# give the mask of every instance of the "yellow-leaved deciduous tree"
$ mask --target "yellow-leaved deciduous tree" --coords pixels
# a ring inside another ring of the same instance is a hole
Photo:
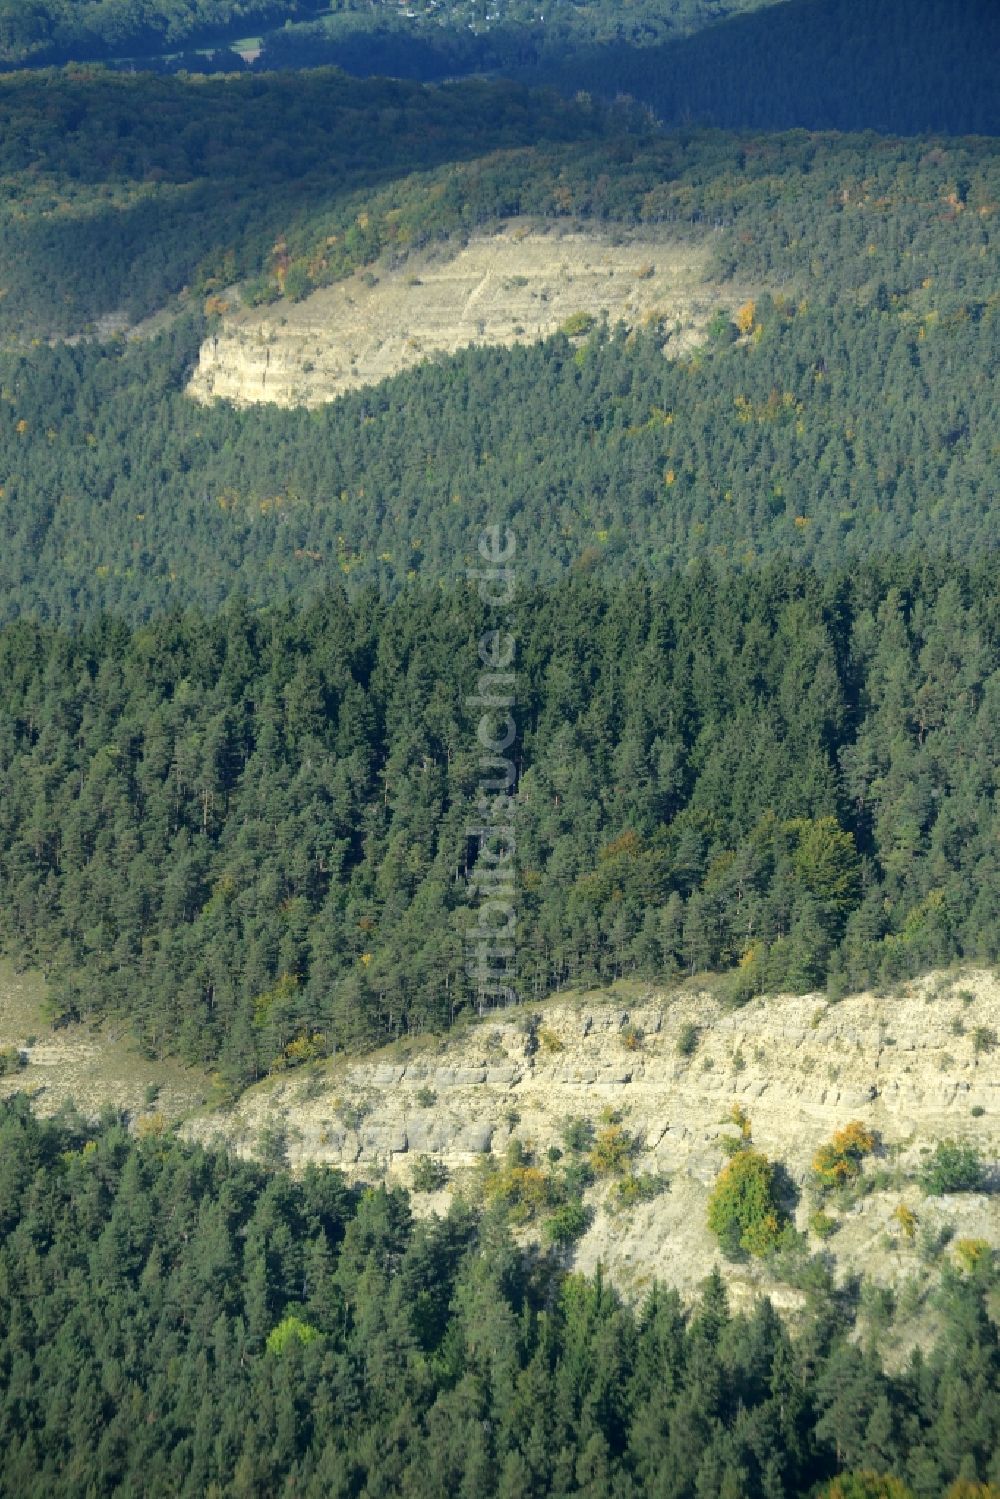
[[[956,1241],[954,1248],[956,1261],[962,1269],[970,1273],[974,1272],[983,1264],[993,1260],[993,1251],[987,1240],[980,1238],[963,1238]]]
[[[901,1234],[907,1242],[912,1242],[914,1238],[918,1221],[917,1216],[911,1208],[901,1201],[894,1210],[892,1216],[899,1228]]]
[[[833,1135],[831,1140],[819,1148],[813,1158],[812,1169],[817,1185],[825,1190],[831,1190],[855,1180],[860,1174],[864,1157],[872,1153],[877,1143],[875,1134],[859,1120],[854,1120]]]
[[[756,305],[754,299],[749,299],[737,309],[735,316],[735,322],[740,335],[745,336],[749,335],[754,328],[756,315]]]
[[[537,1214],[552,1205],[552,1182],[543,1170],[529,1163],[509,1159],[507,1163],[486,1178],[483,1188],[486,1201],[502,1206],[511,1224],[524,1224],[535,1218]]]
[[[776,1244],[783,1225],[784,1214],[777,1196],[775,1168],[765,1155],[749,1147],[734,1155],[720,1172],[709,1200],[707,1225],[716,1236],[724,1252],[731,1255],[744,1251],[757,1256],[765,1254]]]

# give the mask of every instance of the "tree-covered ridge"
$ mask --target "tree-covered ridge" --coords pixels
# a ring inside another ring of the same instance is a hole
[[[792,1337],[768,1302],[734,1316],[716,1275],[693,1310],[657,1286],[634,1311],[600,1280],[564,1274],[550,1258],[528,1261],[498,1222],[457,1205],[445,1219],[414,1220],[404,1192],[349,1191],[336,1174],[309,1169],[301,1180],[186,1145],[152,1127],[137,1137],[113,1119],[96,1130],[71,1117],[40,1123],[18,1100],[0,1107],[0,1438],[5,1452],[0,1492],[23,1499],[55,1499],[87,1492],[160,1496],[299,1494],[347,1499],[379,1493],[437,1499],[441,1493],[523,1499],[561,1493],[595,1499],[793,1499],[843,1476],[823,1497],[860,1494],[885,1499],[990,1499],[1000,1478],[1000,1344],[987,1307],[997,1279],[988,1255],[969,1272],[946,1268],[938,1299],[938,1342],[891,1375],[870,1346],[853,1341],[854,1306],[817,1263],[801,1324]]]
[[[321,174],[331,181],[346,175],[373,188],[380,168],[393,167],[399,176],[416,166],[482,154],[485,142],[523,144],[550,139],[570,139],[604,119],[600,112],[511,84],[467,80],[450,87],[427,88],[396,79],[358,80],[335,69],[317,69],[297,77],[168,78],[81,66],[11,74],[0,79],[0,168],[6,178],[4,199],[25,210],[62,206],[44,202],[44,188],[166,182],[186,185],[204,177],[218,184],[255,174],[269,183]]]
[[[594,331],[583,344],[559,336],[539,347],[470,351],[311,412],[197,407],[182,394],[200,335],[192,326],[150,343],[32,350],[0,361],[0,617],[31,613],[72,624],[106,607],[141,617],[175,604],[218,607],[234,588],[259,603],[316,595],[337,574],[353,593],[370,583],[393,592],[413,577],[449,583],[462,576],[483,524],[512,520],[520,527],[522,577],[555,582],[573,568],[664,574],[706,555],[743,570],[779,557],[824,568],[910,548],[969,557],[996,550],[996,470],[993,390],[999,373],[996,292],[978,284],[985,258],[945,259],[945,245],[916,235],[894,277],[878,260],[870,280],[830,306],[834,244],[817,261],[812,298],[756,298],[750,335],[739,342],[724,318],[697,359],[671,363],[661,355],[662,331]],[[861,215],[843,226],[841,268],[853,279],[856,236],[871,232]]]
[[[617,42],[640,48],[688,34],[727,18],[774,4],[779,0],[627,0],[556,0],[543,5],[536,0],[418,0],[400,13],[390,3],[371,7],[352,0],[335,6],[319,19],[265,32],[261,54],[252,65],[255,71],[333,63],[361,76],[381,75],[433,80],[477,72],[510,75],[529,68],[536,72],[572,65],[573,57],[597,43]],[[230,54],[199,66],[237,66],[238,60]]]
[[[553,59],[544,76],[568,88],[590,87],[605,97],[624,90],[649,106],[666,122],[692,121],[733,128],[874,130],[906,134],[939,131],[955,134],[1000,134],[995,68],[1000,51],[1000,13],[991,0],[823,0],[789,0],[702,30],[695,36],[646,48],[612,43],[575,53],[562,67]]]
[[[648,120],[580,98],[572,103],[505,83],[469,82],[437,88],[380,80],[361,82],[330,70],[245,78],[135,78],[90,68],[0,79],[0,163],[6,182],[0,213],[0,325],[17,334],[69,333],[116,309],[137,319],[165,305],[185,289],[199,300],[239,279],[260,278],[255,296],[274,296],[291,274],[298,296],[376,259],[517,214],[716,230],[720,266],[808,285],[821,295],[876,284],[916,286],[915,266],[926,258],[939,283],[987,286],[1000,192],[999,157],[991,141],[920,141],[815,135],[731,136],[713,132],[650,133]]]
[[[360,76],[387,75],[428,81],[485,73],[558,86],[569,95],[584,87],[607,99],[624,92],[648,104],[665,123],[701,122],[736,128],[876,129],[888,132],[997,133],[1000,127],[993,76],[1000,40],[996,7],[988,0],[871,0],[863,6],[852,0],[671,0],[581,4],[574,0],[416,0],[401,10],[393,4],[336,0],[315,20],[292,22],[266,32],[253,71],[334,64]],[[223,49],[206,56],[185,52],[150,61],[166,69],[241,70],[247,65],[239,54]],[[87,41],[83,52],[49,47],[31,55],[48,61],[107,53],[99,42]],[[101,0],[106,15],[135,9],[135,0]],[[302,0],[300,15],[313,8]]]
[[[562,128],[592,138],[522,151],[508,150],[396,181],[361,204],[355,197],[326,217],[318,208],[298,218],[283,239],[280,256],[263,262],[267,283],[256,294],[276,295],[288,270],[296,269],[299,296],[386,252],[391,255],[504,218],[533,215],[556,221],[574,217],[603,224],[643,225],[683,234],[712,231],[717,274],[752,279],[829,304],[846,295],[869,302],[881,285],[884,299],[935,286],[934,308],[945,295],[952,309],[996,296],[993,268],[1000,201],[1000,148],[988,140],[916,140],[799,132],[775,135],[735,134],[704,130],[651,133],[632,117],[591,114],[583,101],[580,115],[562,120]]]
[[[340,276],[385,246],[406,248],[408,230],[439,235],[515,211],[634,218],[647,214],[646,193],[679,177],[675,218],[697,220],[713,152],[689,141],[611,142],[625,128],[620,112],[610,120],[578,87],[591,83],[595,99],[612,83],[671,121],[702,119],[734,125],[881,126],[888,130],[994,130],[992,78],[976,82],[996,51],[995,14],[923,0],[924,17],[896,1],[843,14],[843,0],[802,0],[719,26],[685,44],[705,53],[640,48],[616,61],[613,47],[601,48],[592,67],[578,59],[563,73],[542,67],[522,74],[536,83],[558,82],[577,98],[571,103],[501,82],[428,89],[378,79],[361,84],[333,71],[203,79],[115,75],[93,67],[10,75],[0,89],[0,162],[5,180],[0,222],[0,320],[5,330],[27,335],[71,332],[114,310],[139,319],[189,287],[199,292],[276,269],[291,260],[302,288]],[[717,181],[706,196],[710,220],[742,212],[744,170],[753,184],[761,164],[753,147],[727,164],[716,155]],[[598,136],[604,153],[490,159],[471,171],[442,171],[444,164],[546,142],[591,141]],[[830,38],[855,62],[824,73]],[[802,35],[814,68],[783,65]],[[885,77],[877,70],[913,56],[916,76]],[[438,180],[405,181],[407,174],[437,167]],[[885,45],[885,39],[911,33],[919,45]],[[874,71],[853,87],[859,57]],[[797,97],[802,89],[820,102],[810,110]],[[950,188],[961,202],[963,177]]]
[[[0,634],[0,882],[4,941],[51,975],[57,1012],[129,1016],[148,1047],[216,1061],[234,1082],[337,1045],[370,1044],[404,1031],[443,1027],[478,995],[467,973],[464,939],[479,898],[472,882],[480,775],[473,694],[484,611],[469,592],[408,591],[394,604],[330,594],[300,613],[229,607],[218,617],[170,616],[133,631],[108,620],[75,637],[20,622]],[[897,568],[824,578],[785,570],[743,578],[699,570],[663,584],[605,587],[586,579],[522,598],[512,628],[518,642],[518,955],[522,990],[531,997],[568,983],[729,967],[734,999],[768,988],[885,982],[952,959],[996,960],[999,884],[996,793],[1000,697],[994,568]]]
[[[324,18],[318,36],[344,27],[366,34],[383,32],[425,48],[437,41],[446,49],[472,30],[473,52],[467,46],[460,51],[468,66],[454,71],[478,71],[486,59],[476,45],[497,29],[553,53],[597,39],[612,37],[643,43],[690,31],[725,16],[776,2],[772,0],[631,0],[626,8],[609,0],[551,0],[542,11],[534,0],[412,0],[399,18],[392,0],[265,0],[31,0],[2,0],[0,7],[0,65],[13,66],[172,52],[280,25],[270,38],[302,35],[315,46],[314,34],[300,23],[319,14]]]
[[[270,268],[286,237],[304,244],[317,279],[335,279],[374,254],[366,225],[395,206],[381,190],[401,179],[404,201],[432,189],[423,211],[438,231],[433,185],[410,175],[435,168],[454,171],[460,163],[487,153],[619,134],[624,123],[590,102],[573,103],[514,84],[471,81],[435,88],[385,80],[361,82],[335,70],[215,79],[116,74],[94,66],[0,77],[0,265],[0,318],[5,331],[22,334],[74,332],[104,313],[123,309],[134,320],[156,310],[187,288],[201,294]],[[530,174],[530,151],[519,176]],[[475,219],[485,210],[473,201]]]
[[[628,93],[652,108],[660,120],[672,124],[695,122],[737,128],[778,129],[793,128],[998,134],[1000,125],[993,74],[1000,49],[1000,22],[992,0],[868,0],[789,0],[780,4],[745,7],[712,25],[708,14],[670,18],[657,6],[620,6],[591,8],[544,6],[544,18],[510,24],[497,4],[489,28],[451,28],[373,13],[340,16],[268,34],[255,69],[333,63],[359,75],[388,74],[429,80],[487,71],[558,86],[569,94],[583,87],[605,98]],[[201,66],[242,66],[233,55]]]
[[[258,28],[306,18],[328,8],[327,0],[0,0],[0,65],[17,67],[38,62],[90,59],[183,46],[205,34],[240,36],[240,29]]]
[[[718,274],[785,289],[775,299],[759,298],[748,340],[728,346],[725,321],[702,358],[668,365],[653,330],[629,343],[598,332],[586,346],[471,353],[312,413],[194,411],[181,394],[199,337],[194,327],[140,348],[35,349],[0,361],[0,610],[73,618],[105,605],[132,613],[195,602],[215,607],[234,586],[260,602],[317,590],[336,565],[355,583],[399,584],[412,572],[444,579],[460,573],[483,518],[526,517],[523,563],[531,576],[554,578],[572,563],[668,568],[710,551],[740,565],[779,553],[824,564],[910,545],[974,554],[996,543],[992,392],[997,376],[996,224],[1000,223],[1000,157],[984,143],[905,143],[868,137],[732,137],[712,133],[510,152],[413,176],[366,196],[353,190],[337,212],[286,211],[276,189],[266,251],[248,230],[245,269],[265,268],[261,294],[294,272],[320,280],[507,213],[635,222],[670,233],[711,233]],[[35,322],[69,294],[80,307],[117,305],[126,273],[122,216],[139,235],[128,275],[136,313],[156,304],[191,258],[206,257],[199,289],[214,296],[235,272],[209,215],[209,252],[185,212],[166,220],[155,196],[145,208],[99,215],[91,227],[57,214],[10,226],[5,272],[19,317]],[[145,137],[128,170],[173,159],[174,147]],[[139,253],[154,227],[163,261]]]

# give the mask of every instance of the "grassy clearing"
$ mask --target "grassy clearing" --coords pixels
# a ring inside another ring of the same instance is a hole
[[[217,1101],[217,1089],[209,1076],[169,1060],[152,1060],[141,1055],[129,1034],[120,1028],[79,1025],[54,1029],[45,1018],[46,983],[38,972],[19,973],[10,962],[0,959],[0,1049],[14,1046],[27,1054],[28,1066],[0,1079],[0,1096],[22,1091],[31,1095],[40,1113],[54,1113],[62,1103],[72,1100],[85,1114],[95,1116],[108,1107],[139,1113],[157,1113],[167,1121],[179,1120]]]

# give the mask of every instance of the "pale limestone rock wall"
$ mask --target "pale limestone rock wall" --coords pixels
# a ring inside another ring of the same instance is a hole
[[[530,229],[522,224],[410,259],[392,271],[383,266],[315,293],[302,301],[234,313],[205,342],[188,392],[202,403],[222,398],[238,405],[318,406],[349,390],[373,384],[431,358],[475,344],[503,345],[540,340],[556,331],[575,313],[582,312],[635,326],[650,318],[662,319],[666,352],[678,353],[692,346],[720,299],[735,300],[735,290],[707,286],[705,245],[620,234],[618,241],[581,229]]]
[[[194,1126],[197,1135],[220,1134],[251,1154],[266,1123],[284,1120],[294,1167],[313,1161],[344,1169],[351,1176],[409,1183],[414,1159],[430,1153],[449,1166],[450,1188],[416,1203],[441,1209],[451,1190],[469,1188],[484,1154],[502,1156],[514,1136],[541,1156],[560,1141],[565,1118],[580,1115],[598,1123],[603,1109],[616,1109],[642,1145],[634,1169],[667,1175],[670,1190],[627,1213],[607,1211],[607,1184],[590,1193],[597,1216],[574,1256],[581,1269],[602,1261],[619,1283],[638,1292],[654,1275],[691,1291],[718,1257],[704,1220],[708,1192],[725,1159],[721,1139],[734,1131],[729,1114],[736,1103],[751,1117],[755,1145],[782,1162],[795,1182],[805,1185],[813,1152],[836,1130],[857,1117],[878,1131],[884,1146],[880,1162],[912,1174],[937,1139],[972,1139],[990,1161],[1000,1160],[1000,1052],[976,1054],[974,1028],[1000,1029],[1000,985],[991,974],[930,978],[883,998],[863,994],[831,1006],[822,996],[768,998],[731,1013],[705,995],[635,990],[552,1001],[536,1010],[541,1018],[538,1050],[528,1055],[521,1011],[490,1015],[461,1034],[361,1061],[329,1064],[318,1074],[274,1079],[247,1094],[233,1114]],[[894,1206],[904,1199],[928,1222],[949,1219],[958,1236],[984,1236],[1000,1247],[1000,1197],[980,1195],[929,1201],[906,1182],[858,1202],[829,1246],[842,1264],[897,1281],[913,1270],[906,1253],[887,1250]],[[699,1044],[690,1059],[677,1054],[678,1036],[688,1022],[700,1027]],[[728,1271],[745,1291],[767,1277],[753,1266]],[[631,1026],[643,1034],[637,1050],[625,1044]],[[802,1228],[808,1219],[804,1193],[797,1217]]]

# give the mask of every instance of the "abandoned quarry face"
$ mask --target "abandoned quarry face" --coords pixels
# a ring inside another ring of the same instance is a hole
[[[788,1312],[803,1306],[803,1296],[764,1262],[724,1262],[706,1221],[709,1193],[746,1121],[756,1147],[780,1164],[798,1198],[793,1215],[811,1250],[828,1254],[840,1280],[861,1271],[875,1283],[902,1287],[916,1274],[930,1281],[939,1272],[920,1244],[983,1240],[1000,1249],[1000,1202],[992,1180],[984,1190],[929,1198],[918,1187],[919,1174],[939,1139],[971,1144],[993,1163],[1000,1147],[1000,1080],[994,1054],[975,1039],[1000,1030],[1000,978],[986,970],[933,974],[878,996],[867,992],[830,1004],[822,994],[770,996],[733,1011],[695,986],[658,989],[624,979],[611,990],[565,994],[531,1009],[500,1010],[444,1035],[409,1038],[368,1057],[334,1057],[294,1072],[278,1072],[229,1101],[210,1076],[169,1061],[143,1059],[127,1036],[81,1024],[54,1029],[45,1018],[46,988],[38,975],[19,975],[0,961],[0,1046],[23,1050],[26,1066],[0,1080],[0,1097],[25,1090],[39,1114],[53,1114],[71,1097],[92,1118],[108,1106],[127,1109],[140,1133],[180,1124],[186,1137],[255,1158],[269,1135],[282,1134],[291,1168],[334,1167],[356,1182],[414,1187],[417,1213],[444,1212],[456,1195],[476,1196],[488,1168],[502,1169],[515,1144],[546,1170],[550,1151],[567,1154],[566,1122],[576,1119],[598,1132],[614,1117],[631,1147],[628,1173],[663,1186],[656,1196],[625,1208],[617,1201],[615,1177],[600,1176],[586,1193],[593,1220],[571,1254],[574,1268],[592,1273],[599,1263],[621,1292],[639,1300],[656,1278],[693,1298],[712,1264],[720,1263],[736,1305],[749,1304],[762,1290]],[[880,1145],[865,1167],[866,1183],[850,1202],[827,1206],[834,1235],[821,1245],[812,1229],[811,1168],[817,1150],[854,1119],[875,1133]],[[912,1244],[900,1232],[900,1203],[910,1209],[920,1228]],[[445,1185],[421,1189],[419,1174],[431,1161]],[[519,1231],[526,1243],[538,1238],[537,1224]]]
[[[654,321],[663,329],[666,353],[676,355],[696,344],[722,293],[707,281],[708,246],[619,232],[613,237],[577,228],[531,228],[519,223],[417,255],[391,269],[377,264],[298,303],[278,302],[265,311],[245,309],[227,315],[220,330],[205,341],[188,393],[204,403],[220,397],[239,405],[318,406],[354,388],[371,385],[433,357],[476,344],[497,346],[538,341],[558,331],[583,332],[601,317],[633,327]]]

